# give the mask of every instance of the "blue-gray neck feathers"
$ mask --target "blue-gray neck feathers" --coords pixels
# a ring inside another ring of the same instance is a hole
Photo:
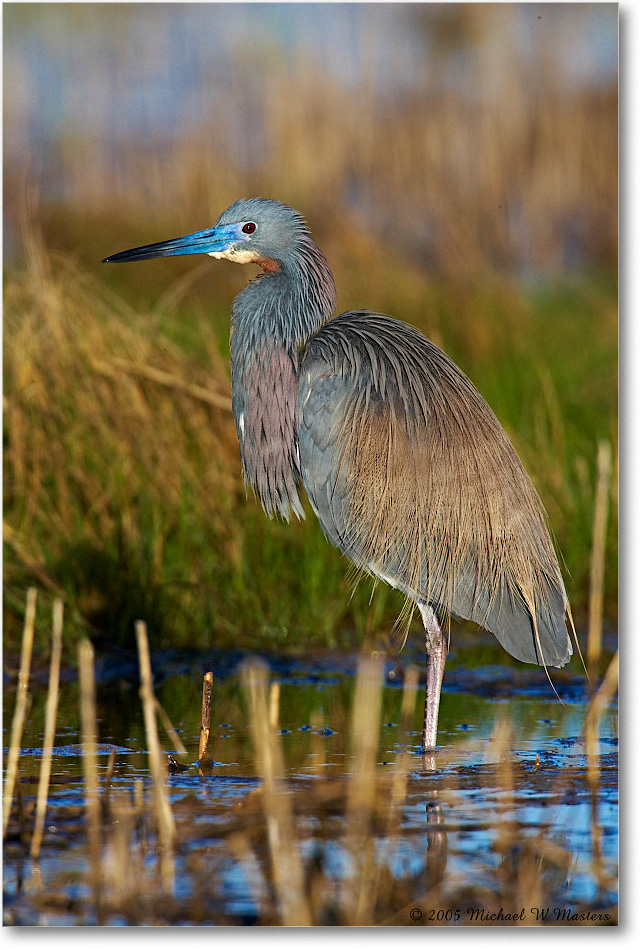
[[[307,341],[332,315],[336,301],[334,281],[326,259],[311,237],[302,216],[286,206],[260,198],[235,203],[222,215],[219,224],[245,219],[257,222],[261,236],[260,251],[256,259],[266,271],[254,280],[235,298],[232,310],[231,343],[231,362],[233,406],[245,476],[269,516],[277,513],[288,519],[292,510],[299,516],[303,516],[298,490],[300,467],[297,440],[297,378],[300,351]]]

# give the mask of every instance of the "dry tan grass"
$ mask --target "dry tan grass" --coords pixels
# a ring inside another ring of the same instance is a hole
[[[372,232],[391,247],[464,282],[491,268],[562,271],[579,247],[589,264],[615,263],[617,253],[618,105],[616,84],[570,84],[550,48],[559,41],[553,34],[525,57],[510,23],[515,11],[505,5],[487,4],[442,12],[450,44],[466,53],[465,80],[478,76],[476,87],[463,92],[443,78],[448,63],[440,59],[436,23],[429,23],[426,34],[431,52],[409,86],[383,91],[376,74],[380,60],[388,59],[396,39],[386,16],[369,13],[367,27],[361,24],[360,77],[356,83],[344,83],[312,48],[300,47],[290,58],[271,48],[235,47],[224,82],[213,80],[207,58],[190,64],[196,87],[189,92],[193,119],[168,138],[127,138],[124,127],[111,150],[105,147],[105,129],[113,134],[112,101],[100,91],[123,92],[106,59],[95,58],[86,126],[61,135],[55,166],[64,184],[73,182],[74,204],[56,216],[58,228],[69,229],[71,218],[84,223],[86,247],[91,249],[112,230],[133,236],[132,244],[154,239],[161,225],[204,227],[240,195],[257,194],[285,201],[307,213],[324,242],[361,231],[366,239]],[[39,116],[21,107],[30,62],[20,62],[6,78],[7,119],[14,142],[30,142],[29,120]],[[7,214],[17,221],[25,159],[5,166]],[[172,82],[163,55],[173,23],[156,16],[152,25],[159,52],[155,68],[158,79]],[[126,71],[131,50],[127,42],[118,47]],[[536,31],[554,28],[555,18],[540,18]],[[416,9],[417,35],[424,30],[421,7]],[[113,37],[107,17],[102,26],[107,44]],[[66,94],[77,109],[72,91],[62,87],[63,109]]]
[[[229,370],[219,348],[227,313],[214,320],[199,304],[175,312],[175,325],[188,318],[199,347],[179,347],[166,331],[167,311],[180,306],[181,288],[174,285],[151,312],[137,313],[67,258],[46,252],[35,230],[26,230],[27,267],[7,281],[5,292],[5,467],[5,523],[7,607],[14,612],[16,633],[26,587],[33,582],[54,594],[70,596],[70,619],[82,617],[111,632],[128,610],[144,608],[152,636],[163,622],[178,628],[195,609],[201,626],[210,620],[202,604],[221,604],[216,583],[231,591],[230,576],[247,585],[247,570],[262,584],[257,572],[270,560],[269,538],[278,537],[279,527],[262,523],[253,504],[245,505],[236,435],[229,407]],[[439,341],[440,308],[462,309],[459,346],[492,363],[504,352],[519,361],[535,317],[510,283],[450,298],[408,262],[392,268],[371,240],[371,253],[350,244],[356,271],[346,275],[354,304],[370,296],[375,307],[394,311],[394,293],[407,293],[402,315]],[[584,596],[584,561],[588,580],[588,559],[580,532],[593,516],[591,469],[594,459],[593,432],[581,433],[586,443],[571,466],[570,418],[556,386],[552,367],[542,370],[542,399],[533,402],[533,436],[526,438],[512,428],[508,431],[544,501],[563,552],[574,551],[575,595]],[[301,613],[302,598],[313,601],[326,630],[352,609],[345,584],[329,608],[327,593],[315,590],[331,564],[340,581],[346,566],[314,533],[311,523],[290,528],[281,548],[298,561],[306,537],[313,548],[305,577],[296,571],[299,587],[287,591],[288,600],[264,602],[274,583],[235,596],[247,605],[246,622],[270,614],[272,623],[288,623]],[[229,625],[239,605],[216,607],[221,623]],[[258,557],[249,534],[258,530],[268,553]],[[159,591],[170,591],[174,604],[158,606]],[[615,525],[612,520],[608,541],[612,549]]]
[[[146,550],[150,586],[156,582],[166,539],[185,510],[184,497],[188,491],[198,514],[221,540],[223,558],[238,558],[238,538],[230,536],[225,510],[240,491],[238,449],[230,408],[228,375],[210,327],[202,326],[208,369],[204,371],[159,331],[154,315],[134,313],[64,258],[48,257],[34,235],[30,237],[28,266],[21,278],[12,280],[5,292],[5,509],[8,519],[6,539],[14,554],[13,563],[46,577],[47,566],[83,547],[100,549],[116,536],[124,552]],[[75,604],[90,614],[97,604]],[[102,597],[99,588],[86,596]]]

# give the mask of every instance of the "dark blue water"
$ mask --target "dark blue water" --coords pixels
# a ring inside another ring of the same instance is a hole
[[[618,850],[617,713],[609,707],[602,722],[599,747],[601,782],[594,798],[586,781],[586,750],[582,737],[585,708],[576,675],[559,688],[565,695],[564,705],[539,680],[540,671],[527,672],[527,681],[509,692],[499,679],[500,698],[488,695],[494,667],[473,671],[451,669],[442,700],[438,755],[429,768],[419,752],[422,706],[418,701],[412,730],[399,734],[401,690],[389,671],[383,694],[378,775],[392,774],[404,743],[412,750],[400,835],[392,844],[383,832],[376,836],[374,855],[418,902],[426,892],[426,880],[437,875],[441,895],[451,895],[450,912],[470,886],[491,892],[522,859],[527,838],[545,838],[559,855],[542,869],[547,905],[553,913],[565,907],[615,907]],[[190,829],[176,856],[175,897],[187,901],[200,886],[194,859],[212,868],[212,906],[231,923],[259,923],[266,900],[264,870],[232,856],[224,836],[246,808],[259,825],[263,820],[253,797],[260,787],[235,663],[215,682],[211,774],[201,775],[197,766],[202,659],[164,655],[155,659],[157,693],[187,747],[188,756],[176,756],[188,769],[169,776],[170,799],[180,827]],[[279,723],[288,789],[296,805],[299,846],[305,861],[321,861],[325,877],[338,883],[349,879],[352,861],[343,836],[345,814],[341,808],[321,822],[315,796],[327,780],[348,781],[353,769],[350,729],[354,658],[326,658],[316,664],[298,660],[274,660],[270,679],[280,684]],[[84,794],[77,724],[62,723],[57,734],[45,841],[38,870],[43,883],[83,902],[88,896],[82,808]],[[111,678],[99,685],[99,764],[104,778],[111,747],[116,751],[111,794],[131,793],[138,779],[149,796],[151,785],[137,690],[125,681]],[[4,855],[5,912],[11,922],[61,924],[94,922],[72,907],[41,911],[33,903],[28,884],[34,872],[29,859],[14,841]],[[40,765],[41,697],[37,697],[27,728],[21,760],[22,794],[26,806],[35,798]],[[498,749],[498,719],[510,723],[511,787],[502,784],[504,752]],[[610,886],[597,882],[592,862],[596,826]],[[503,822],[509,818],[518,831],[517,844],[505,852],[498,845]],[[69,711],[74,709],[76,685],[65,685]],[[6,697],[5,730],[10,722],[12,699]],[[154,850],[146,856],[149,875],[154,875]],[[106,923],[127,923],[115,913]],[[461,678],[465,690],[454,688]],[[163,735],[164,749],[172,747]]]

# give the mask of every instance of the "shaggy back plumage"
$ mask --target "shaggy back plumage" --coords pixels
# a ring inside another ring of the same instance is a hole
[[[346,496],[344,505],[331,505],[339,545],[358,566],[387,580],[417,602],[432,604],[440,614],[473,620],[493,631],[508,651],[520,659],[557,666],[566,662],[572,651],[565,624],[566,594],[539,498],[496,417],[468,379],[443,352],[410,326],[377,314],[358,312],[343,314],[330,322],[311,340],[301,369],[327,381],[327,372],[342,382],[333,421],[334,494]],[[316,494],[308,476],[305,488]]]

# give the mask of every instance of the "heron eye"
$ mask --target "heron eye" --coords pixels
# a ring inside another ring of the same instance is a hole
[[[247,234],[252,234],[256,229],[256,224],[252,222],[248,222],[242,226],[242,231]]]

